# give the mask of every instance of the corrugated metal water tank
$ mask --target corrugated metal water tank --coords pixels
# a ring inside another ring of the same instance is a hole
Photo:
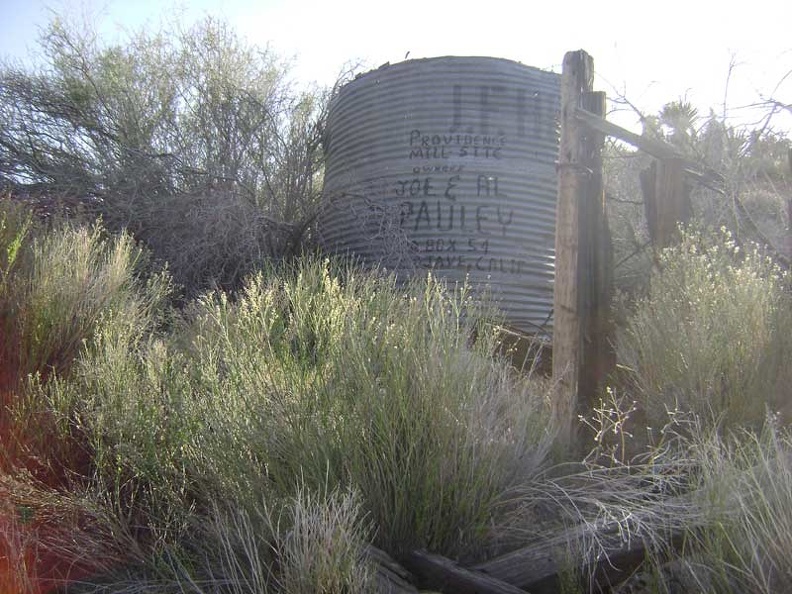
[[[325,198],[328,206],[319,220],[320,238],[326,249],[335,253],[352,253],[368,263],[378,263],[405,276],[427,269],[452,282],[469,278],[474,290],[485,290],[497,300],[509,324],[527,333],[549,333],[551,324],[558,141],[559,75],[503,59],[480,57],[443,57],[408,61],[367,72],[341,88],[330,105],[326,134]]]

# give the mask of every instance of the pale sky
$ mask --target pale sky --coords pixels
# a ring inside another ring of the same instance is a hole
[[[704,115],[711,109],[722,115],[725,109],[731,123],[752,125],[761,115],[744,107],[769,97],[792,105],[792,0],[715,1],[675,0],[648,3],[641,0],[578,1],[486,0],[473,1],[413,0],[385,3],[369,0],[177,0],[0,0],[0,56],[22,60],[36,45],[37,28],[46,24],[53,10],[77,19],[86,17],[98,23],[100,35],[110,41],[130,29],[158,25],[163,19],[179,17],[186,25],[208,14],[223,17],[247,40],[294,59],[294,76],[300,81],[330,84],[347,63],[360,63],[371,68],[405,59],[452,55],[503,57],[558,73],[565,51],[583,49],[593,56],[596,70],[595,89],[605,91],[611,99],[621,93],[643,112],[653,115],[668,101],[685,97]],[[773,127],[792,136],[792,112],[774,117]],[[608,116],[619,124],[640,132],[636,117],[627,112]]]

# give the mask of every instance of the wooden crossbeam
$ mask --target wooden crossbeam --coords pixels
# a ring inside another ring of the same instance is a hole
[[[712,169],[690,160],[670,144],[660,139],[654,139],[634,133],[613,123],[598,115],[578,107],[575,111],[575,118],[587,127],[626,142],[635,147],[658,159],[665,160],[677,160],[681,161],[686,172],[704,184],[716,184],[716,188],[722,184],[723,180],[722,176]]]

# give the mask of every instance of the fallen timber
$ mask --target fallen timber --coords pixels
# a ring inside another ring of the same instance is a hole
[[[607,592],[633,575],[647,556],[648,548],[643,538],[635,535],[628,537],[618,522],[611,522],[597,526],[591,524],[573,527],[551,538],[543,540],[475,566],[472,569],[516,586],[534,594],[550,594],[558,591],[560,575],[571,568],[583,570],[583,575],[590,575],[589,592]],[[681,548],[685,534],[680,530],[669,534],[665,545],[675,549]],[[586,551],[596,552],[592,560]],[[575,560],[576,550],[579,555]]]
[[[364,556],[375,568],[376,574],[374,578],[376,585],[376,592],[385,594],[418,594],[418,590],[413,583],[415,579],[406,569],[391,558],[388,554],[372,545],[368,545],[364,552]]]
[[[578,570],[577,575],[589,575],[588,591],[596,593],[608,592],[634,575],[647,556],[648,550],[647,543],[637,535],[628,537],[618,522],[574,526],[556,535],[471,567],[465,567],[448,558],[422,550],[409,553],[398,565],[384,554],[370,556],[376,563],[388,559],[378,570],[382,591],[397,594],[415,593],[417,588],[451,594],[554,594],[559,591],[562,576],[569,574],[570,570]],[[679,530],[668,533],[664,546],[680,551],[684,544],[684,532]]]
[[[427,588],[446,593],[467,594],[525,594],[525,590],[482,572],[466,569],[455,562],[442,556],[423,551],[413,551],[402,563],[417,577],[422,588]]]

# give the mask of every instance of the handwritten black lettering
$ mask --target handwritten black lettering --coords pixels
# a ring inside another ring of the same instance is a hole
[[[430,201],[424,199],[419,201],[406,200],[401,203],[399,209],[399,222],[400,228],[410,229],[414,232],[420,229],[434,229],[445,232],[455,231],[472,232],[484,235],[491,235],[495,229],[496,219],[491,217],[486,211],[494,207],[487,205],[479,205],[475,207],[475,215],[468,216],[468,209],[474,209],[473,205],[439,200]],[[501,225],[511,223],[504,219],[501,213]]]
[[[540,92],[521,87],[510,87],[499,85],[468,85],[456,84],[452,90],[452,113],[450,133],[464,132],[470,134],[477,132],[483,135],[502,134],[504,129],[515,129],[518,137],[523,137],[530,133],[538,137],[545,136],[552,132],[554,119],[548,102]]]
[[[446,228],[444,229],[442,224],[443,214],[443,209],[440,201],[436,202],[437,222],[437,229],[440,230],[450,231],[453,230],[454,216],[454,204],[451,204],[448,211],[448,220]]]
[[[454,173],[463,171],[464,167],[463,165],[423,165],[414,167],[412,171],[414,174],[418,175],[422,173]]]
[[[502,233],[505,237],[507,227],[511,225],[513,220],[514,210],[509,210],[507,214],[502,214],[502,210],[500,204],[497,208],[497,219],[502,228]]]
[[[431,177],[415,178],[409,180],[396,180],[396,196],[401,197],[407,196],[412,197],[420,196],[431,197],[438,196],[434,191]]]
[[[476,229],[479,233],[486,234],[490,234],[484,227],[483,223],[489,220],[484,211],[489,207],[486,205],[479,205],[476,209]]]
[[[427,160],[434,159],[447,159],[451,156],[449,150],[444,146],[426,146],[428,147],[416,148],[411,148],[409,159],[423,159]]]
[[[411,150],[421,150],[436,147],[445,147],[458,146],[503,148],[506,144],[506,137],[504,131],[499,131],[498,134],[476,134],[471,130],[466,133],[454,133],[448,134],[426,133],[418,129],[410,131],[410,137],[409,146]]]
[[[482,241],[479,241],[472,237],[468,239],[468,250],[475,252],[482,252],[486,255],[489,251],[489,240],[486,239]]]
[[[448,178],[445,192],[444,193],[444,197],[453,201],[456,199],[456,195],[452,193],[460,179],[460,175],[455,175]]]
[[[418,231],[420,227],[422,220],[425,220],[428,229],[431,225],[427,201],[423,200],[420,204],[416,217],[414,231]]]
[[[428,252],[456,252],[457,250],[456,245],[458,240],[451,238],[435,238],[425,240],[425,247],[423,251]]]
[[[400,203],[400,228],[403,228],[406,220],[413,216],[413,203],[408,201]]]

